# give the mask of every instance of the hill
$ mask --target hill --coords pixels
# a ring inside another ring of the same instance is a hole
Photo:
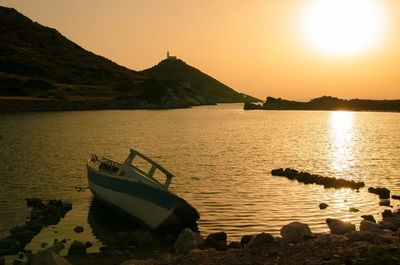
[[[222,83],[197,69],[187,64],[183,61],[174,57],[168,58],[151,68],[145,70],[139,73],[155,79],[177,83],[180,90],[184,94],[191,97],[191,100],[195,100],[194,104],[209,104],[227,102],[242,102],[259,101],[259,100],[250,96],[239,93]]]
[[[106,58],[86,50],[69,40],[56,30],[39,24],[21,14],[17,10],[0,6],[0,111],[60,110],[73,109],[124,108],[170,108],[224,102],[243,102],[247,99],[233,90],[220,91],[223,84],[213,89],[209,89],[207,93],[193,89],[184,89],[181,81],[169,78],[161,79],[146,75],[145,71],[140,73],[117,64]],[[215,92],[218,96],[211,95]],[[168,71],[163,74],[168,75]]]
[[[358,99],[353,99],[347,100],[329,96],[323,96],[318,98],[313,99],[307,102],[303,102],[287,100],[279,98],[268,97],[263,105],[259,105],[250,103],[245,103],[244,108],[246,110],[262,109],[265,110],[335,110],[358,111],[383,111],[400,112],[400,100],[380,100]]]

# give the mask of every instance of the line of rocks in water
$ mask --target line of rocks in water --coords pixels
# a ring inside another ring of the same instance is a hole
[[[359,182],[351,180],[340,179],[333,177],[326,177],[315,174],[311,174],[307,172],[299,171],[295,169],[289,168],[281,168],[277,169],[273,169],[271,172],[271,176],[280,176],[285,177],[289,179],[296,180],[301,183],[308,184],[315,184],[322,185],[326,188],[344,188],[359,189],[365,186],[365,182]]]
[[[65,215],[68,211],[72,209],[72,204],[61,200],[51,200],[44,202],[38,198],[28,198],[26,201],[27,205],[31,210],[30,216],[24,225],[16,226],[10,230],[10,235],[0,240],[0,256],[17,254],[22,251],[24,251],[25,246],[31,241],[33,237],[39,233],[45,226],[57,224]]]

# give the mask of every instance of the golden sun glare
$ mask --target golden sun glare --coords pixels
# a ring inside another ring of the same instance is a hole
[[[322,54],[333,57],[345,57],[357,55],[367,52],[377,47],[382,40],[386,31],[388,16],[385,11],[383,4],[380,0],[312,0],[304,9],[300,17],[300,33],[305,42],[315,50]]]

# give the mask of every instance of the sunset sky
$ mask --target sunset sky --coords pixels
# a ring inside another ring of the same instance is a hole
[[[329,95],[346,98],[400,99],[400,21],[400,0],[338,0],[333,4],[332,0],[220,0],[216,1],[150,0],[121,0],[117,1],[91,0],[82,1],[74,0],[63,1],[45,0],[31,1],[0,0],[0,5],[13,7],[33,20],[47,26],[55,28],[65,36],[84,48],[134,70],[143,70],[156,64],[165,57],[167,51],[206,73],[237,90],[263,99],[267,96],[281,97],[298,100],[306,100],[324,95]]]

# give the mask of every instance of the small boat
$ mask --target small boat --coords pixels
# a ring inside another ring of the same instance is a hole
[[[95,197],[99,200],[128,214],[148,227],[154,229],[166,226],[193,225],[199,218],[199,214],[196,209],[183,199],[168,190],[170,184],[174,176],[164,168],[143,154],[131,148],[128,158],[122,164],[113,161],[104,157],[99,157],[93,153],[87,164],[88,180],[90,189]],[[163,184],[159,179],[160,175],[166,180]]]

